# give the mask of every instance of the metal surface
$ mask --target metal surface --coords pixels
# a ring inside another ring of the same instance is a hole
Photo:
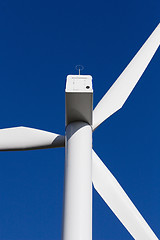
[[[0,129],[0,151],[4,151],[23,150],[27,150],[40,149],[49,148],[64,147],[64,136],[63,136],[53,133],[41,130],[25,127],[16,127],[12,128]]]
[[[158,240],[158,239],[151,229],[142,216],[138,211],[127,195],[122,188],[115,178],[103,163],[94,151],[92,151],[92,178],[94,187],[106,203],[111,209],[117,217],[122,223],[133,237],[134,239],[139,240]]]
[[[63,233],[62,240],[92,240],[92,179],[91,175],[92,169],[91,165],[92,145],[92,131],[91,126],[86,123],[82,122],[76,122],[68,125],[66,129],[66,146],[65,169],[65,176],[64,199],[64,206],[63,229]]]
[[[92,125],[92,119],[93,99],[92,79],[92,77],[88,75],[68,75],[67,78],[65,94],[66,102],[65,100],[66,110],[66,127],[69,123],[77,121],[82,121],[86,122],[91,125]]]
[[[104,121],[110,116],[122,107],[125,102],[133,89],[137,83],[143,73],[151,60],[153,56],[160,44],[160,23],[157,27],[142,47],[132,60],[119,77],[109,90],[104,96],[97,105],[93,112],[93,130],[95,129]]]

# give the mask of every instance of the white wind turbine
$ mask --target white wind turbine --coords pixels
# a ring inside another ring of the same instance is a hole
[[[158,239],[131,201],[117,181],[111,173],[92,149],[92,132],[106,119],[122,107],[128,97],[146,68],[160,44],[160,23],[142,47],[99,103],[92,112],[92,104],[93,95],[92,84],[92,77],[87,75],[71,75],[67,76],[66,91],[66,132],[65,137],[60,135],[40,130],[24,127],[9,128],[0,130],[0,151],[41,149],[48,148],[65,147],[65,175],[64,198],[63,229],[62,240],[92,240],[92,182],[96,190],[121,222],[133,237],[134,239],[143,240],[149,240]]]

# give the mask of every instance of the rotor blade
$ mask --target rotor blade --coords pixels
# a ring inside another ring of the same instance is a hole
[[[49,148],[64,147],[64,136],[63,136],[53,133],[45,131],[32,128],[24,127],[14,127],[12,128],[0,129],[0,151],[6,151],[23,150],[27,150],[40,149]]]
[[[148,65],[160,44],[160,23],[151,35],[138,52],[129,64],[108,91],[100,101],[97,105],[93,112],[93,130],[97,128],[101,123],[118,110],[122,107],[125,102],[138,81]]]
[[[142,216],[138,211],[127,195],[114,177],[111,173],[96,154],[93,150],[92,152],[92,178],[93,184],[95,188],[100,195],[110,208],[125,227],[133,237],[134,239],[139,240],[145,239],[146,240],[158,240],[158,239],[151,229]]]

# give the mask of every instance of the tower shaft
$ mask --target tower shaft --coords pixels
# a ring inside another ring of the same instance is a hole
[[[92,240],[92,168],[91,164],[92,154],[92,129],[90,125],[84,122],[73,122],[68,125],[66,129],[66,137],[65,168],[65,175],[64,198],[63,226],[62,240]]]

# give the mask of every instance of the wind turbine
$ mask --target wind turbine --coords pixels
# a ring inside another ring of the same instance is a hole
[[[62,147],[65,147],[65,173],[63,219],[63,225],[62,240],[92,240],[92,182],[96,190],[128,231],[132,235],[134,239],[147,240],[151,240],[158,239],[147,223],[114,177],[97,155],[92,148],[92,132],[104,121],[123,106],[128,97],[148,65],[160,44],[160,23],[145,43],[132,60],[98,104],[94,110],[92,110],[93,100],[92,77],[88,75],[68,75],[67,78],[65,94],[66,98],[66,130],[65,137],[57,134],[31,128],[23,127],[18,127],[3,129],[0,130],[0,151],[12,151],[27,150]]]

